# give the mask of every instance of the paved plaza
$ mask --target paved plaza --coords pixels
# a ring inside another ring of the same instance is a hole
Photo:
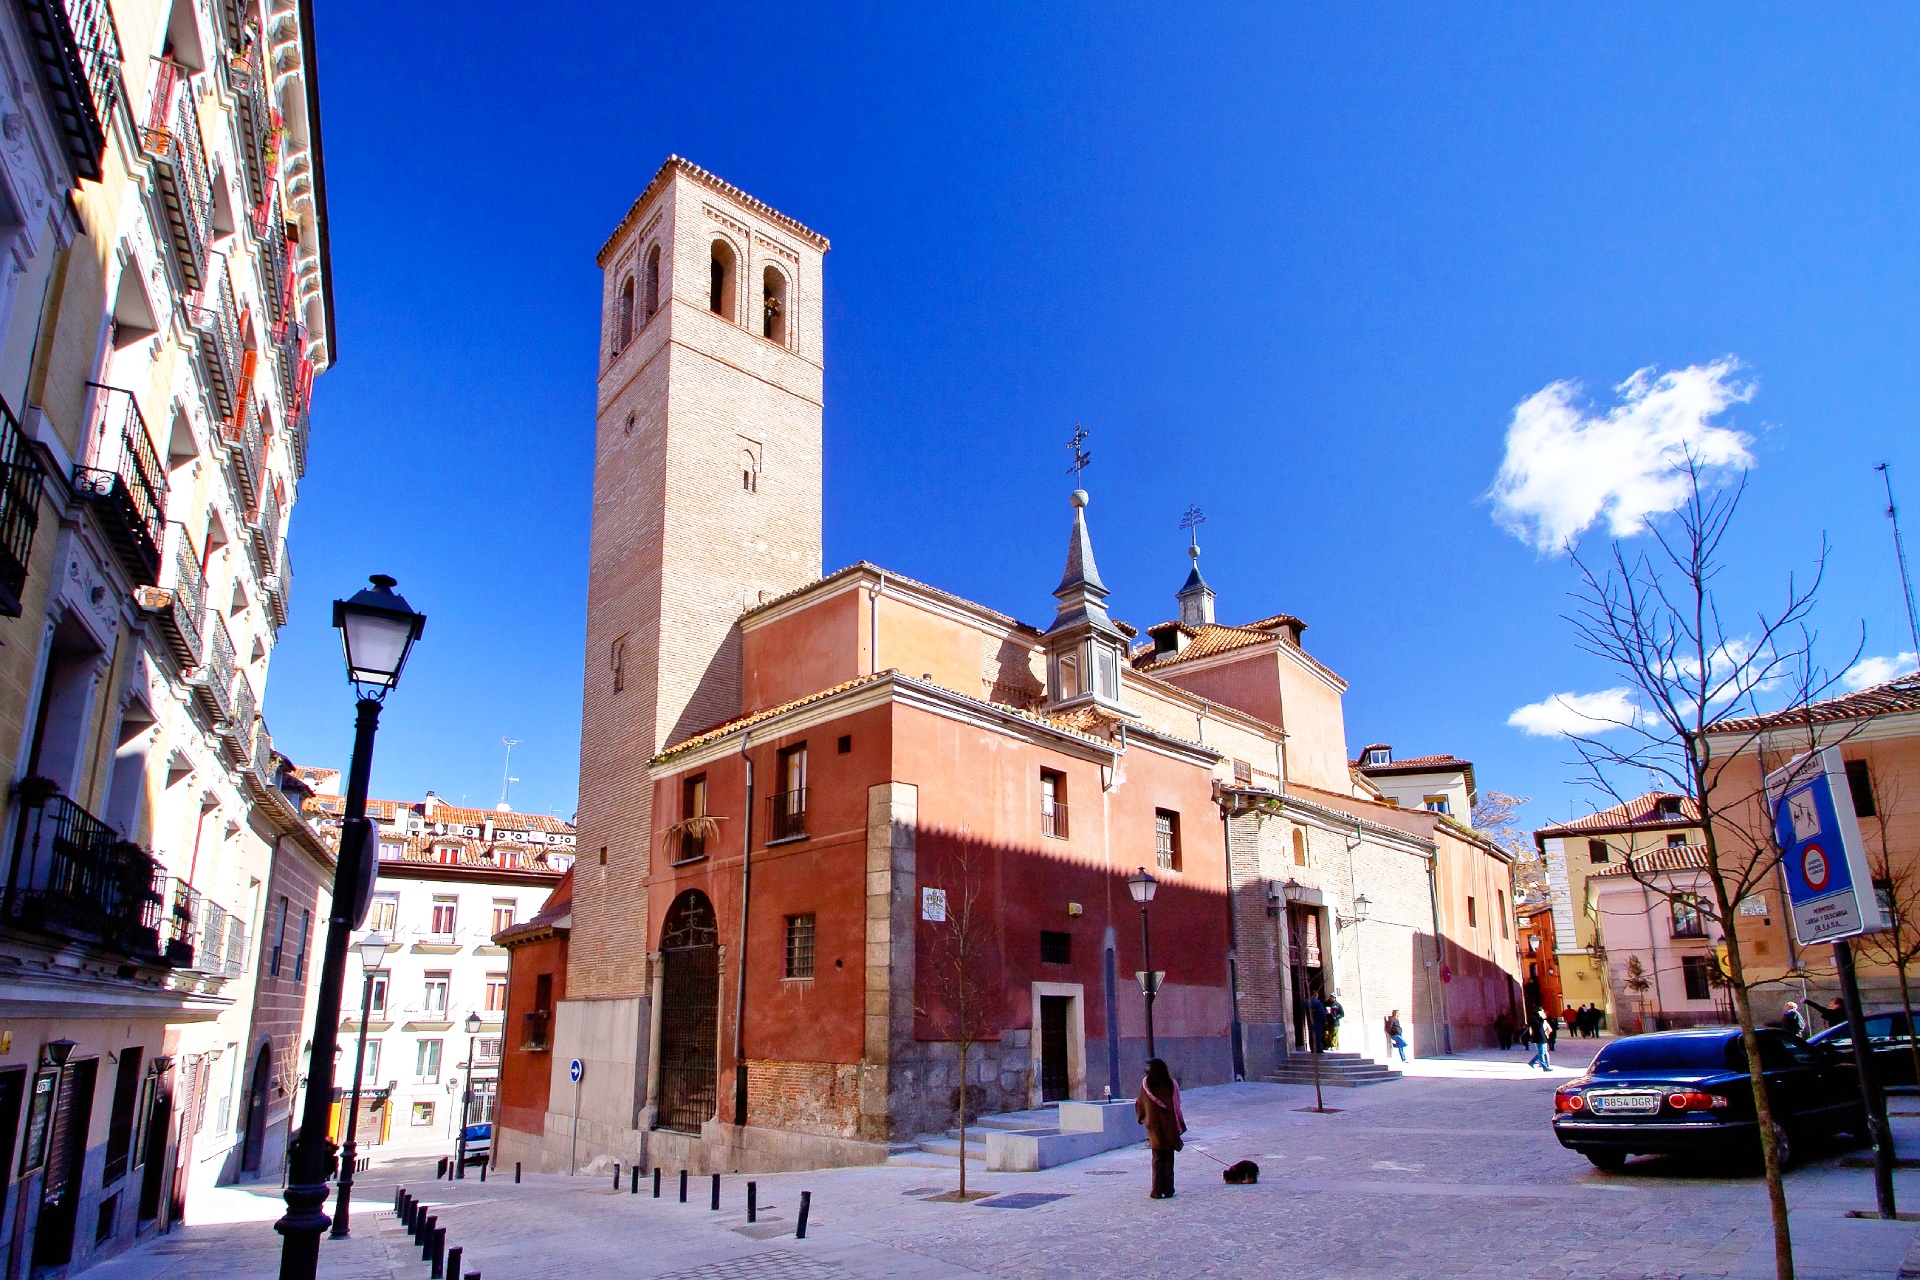
[[[745,1223],[745,1178],[724,1178],[722,1211],[708,1209],[708,1185],[697,1178],[683,1206],[669,1170],[660,1200],[613,1190],[610,1175],[432,1182],[432,1161],[413,1155],[377,1163],[363,1179],[354,1238],[324,1247],[322,1275],[332,1280],[426,1280],[428,1269],[387,1208],[396,1179],[424,1198],[485,1280],[552,1280],[597,1276],[696,1280],[999,1277],[1528,1277],[1683,1278],[1773,1276],[1771,1242],[1763,1182],[1645,1158],[1610,1176],[1557,1146],[1548,1129],[1552,1087],[1577,1069],[1527,1073],[1518,1054],[1478,1053],[1414,1064],[1407,1079],[1365,1089],[1328,1091],[1335,1114],[1311,1114],[1312,1089],[1251,1083],[1188,1091],[1189,1148],[1179,1159],[1179,1196],[1150,1202],[1146,1151],[1138,1146],[1036,1174],[968,1174],[992,1198],[964,1206],[926,1198],[953,1186],[950,1172],[907,1166],[758,1176],[761,1222]],[[1920,1224],[1848,1218],[1873,1205],[1869,1171],[1841,1166],[1848,1149],[1816,1148],[1788,1178],[1801,1279],[1900,1276]],[[99,1280],[218,1280],[275,1274],[277,1189],[228,1189],[204,1211],[207,1218],[98,1269]],[[1257,1187],[1225,1186],[1210,1155],[1226,1162],[1250,1156],[1263,1167]],[[1920,1116],[1895,1120],[1902,1150],[1920,1150]],[[792,1236],[800,1191],[813,1193],[808,1239]],[[1902,1206],[1920,1208],[1920,1175],[1897,1174]]]

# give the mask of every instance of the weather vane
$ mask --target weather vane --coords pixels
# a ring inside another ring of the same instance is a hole
[[[1179,521],[1179,528],[1190,533],[1191,543],[1193,547],[1197,548],[1197,533],[1198,527],[1205,523],[1207,519],[1203,510],[1196,505],[1191,504]]]
[[[1091,461],[1091,455],[1083,450],[1081,446],[1089,439],[1090,434],[1081,424],[1075,423],[1075,431],[1067,447],[1072,452],[1072,462],[1068,470],[1075,476],[1076,488],[1080,487],[1080,474]]]

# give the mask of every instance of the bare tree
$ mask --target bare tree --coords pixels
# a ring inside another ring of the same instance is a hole
[[[1920,955],[1920,870],[1910,858],[1895,862],[1889,832],[1889,816],[1900,806],[1901,790],[1898,784],[1876,774],[1871,780],[1873,827],[1877,846],[1869,854],[1877,890],[1891,923],[1884,931],[1859,937],[1854,945],[1894,968],[1897,975],[1906,1017],[1908,1045],[1913,1058],[1916,1082],[1920,1082],[1920,1042],[1915,1038],[1911,972]]]
[[[970,1107],[969,1066],[973,1049],[982,1042],[1000,1038],[1003,1003],[998,948],[991,912],[984,906],[981,878],[976,874],[975,851],[964,845],[953,861],[954,887],[945,891],[945,918],[929,974],[930,1007],[919,1009],[958,1050],[960,1071],[956,1100],[960,1144],[958,1201],[967,1200],[967,1137]]]
[[[1513,857],[1516,893],[1527,901],[1545,900],[1549,888],[1545,864],[1529,830],[1522,827],[1517,820],[1519,810],[1530,801],[1530,797],[1517,797],[1493,789],[1479,793],[1472,805],[1471,824],[1477,832]]]
[[[1723,612],[1715,590],[1747,477],[1723,485],[1690,457],[1679,469],[1688,486],[1678,509],[1651,522],[1649,548],[1632,552],[1616,538],[1601,556],[1586,556],[1570,548],[1580,579],[1572,622],[1578,648],[1609,665],[1629,688],[1623,711],[1571,736],[1586,783],[1622,804],[1648,780],[1695,801],[1711,898],[1699,901],[1700,913],[1720,925],[1727,951],[1727,977],[1748,1065],[1772,1216],[1777,1277],[1792,1280],[1793,1270],[1788,1212],[1780,1172],[1784,1131],[1774,1120],[1765,1085],[1740,937],[1733,924],[1740,903],[1768,887],[1781,858],[1761,783],[1769,764],[1761,750],[1782,716],[1822,698],[1835,684],[1815,663],[1811,621],[1828,554],[1824,542],[1810,582],[1790,577],[1775,611],[1758,610],[1745,622]],[[1650,860],[1629,853],[1628,874],[1650,890],[1670,898],[1678,891],[1660,881]],[[1759,757],[1759,769],[1746,776],[1734,767],[1745,756]],[[1738,733],[1727,721],[1763,715]]]

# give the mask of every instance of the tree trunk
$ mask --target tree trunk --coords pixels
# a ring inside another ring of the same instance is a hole
[[[959,1197],[963,1203],[966,1197],[967,1123],[967,1068],[970,1045],[963,1042],[961,1048],[959,1098],[959,1132],[960,1142]]]
[[[1916,1084],[1920,1086],[1920,1041],[1916,1041],[1912,1000],[1910,991],[1908,968],[1911,961],[1902,959],[1896,966],[1908,1028],[1907,1035],[1910,1052],[1913,1058]],[[1896,933],[1896,945],[1903,945],[1904,940]]]

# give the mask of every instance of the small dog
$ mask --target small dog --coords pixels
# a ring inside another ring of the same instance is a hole
[[[1223,1181],[1230,1185],[1250,1185],[1258,1183],[1259,1167],[1254,1161],[1243,1159],[1225,1169],[1223,1173]]]

